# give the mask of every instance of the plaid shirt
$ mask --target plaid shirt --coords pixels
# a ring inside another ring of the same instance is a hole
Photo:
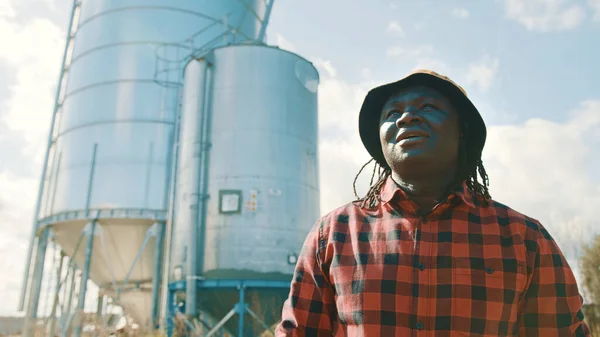
[[[591,336],[583,320],[582,301],[574,276],[563,255],[553,239],[539,222],[492,200],[487,207],[463,186],[427,214],[419,215],[417,207],[389,177],[382,190],[380,205],[370,209],[362,209],[355,202],[339,208],[319,220],[308,235],[297,263],[289,297],[283,308],[282,321],[277,327],[276,336],[491,336]]]

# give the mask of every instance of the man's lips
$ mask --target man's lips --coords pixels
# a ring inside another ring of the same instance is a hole
[[[419,130],[402,130],[397,134],[396,141],[397,142],[399,142],[403,140],[414,140],[421,139],[429,137],[429,134],[423,131]]]

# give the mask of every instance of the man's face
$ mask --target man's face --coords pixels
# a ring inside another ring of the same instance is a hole
[[[436,90],[425,87],[413,87],[402,90],[391,96],[383,107],[380,119],[380,139],[384,156],[389,166],[396,171],[441,169],[450,168],[454,169],[457,164],[460,132],[457,113],[449,100]]]

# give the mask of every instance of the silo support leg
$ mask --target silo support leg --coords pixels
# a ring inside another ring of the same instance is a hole
[[[152,310],[151,314],[153,327],[155,329],[159,327],[160,312],[159,311],[159,299],[161,281],[163,256],[164,229],[165,225],[162,223],[157,223],[153,225],[156,226],[154,231],[155,241],[155,254],[153,282],[152,291]]]
[[[84,315],[85,302],[87,289],[87,283],[89,278],[89,274],[91,262],[93,248],[94,234],[96,225],[96,221],[91,221],[88,225],[89,227],[87,231],[88,238],[84,263],[84,267],[82,271],[82,276],[81,280],[80,289],[76,314],[79,316],[77,321],[73,330],[73,337],[80,337],[82,330]]]
[[[270,331],[274,335],[275,333],[263,320],[259,318],[257,314],[253,312],[250,308],[246,307],[245,310],[267,331]]]
[[[239,317],[238,322],[238,336],[236,337],[243,337],[244,331],[244,318],[246,309],[245,298],[245,287],[242,283],[239,287],[239,302],[236,309],[237,312]]]
[[[44,228],[38,238],[36,257],[35,257],[33,273],[30,285],[28,304],[22,335],[25,337],[33,336],[35,332],[34,330],[37,322],[37,314],[41,290],[41,285],[43,276],[44,266],[46,256],[47,244],[49,233],[49,228]]]
[[[173,307],[174,299],[174,294],[167,286],[166,293],[167,294],[166,299],[166,308],[165,321],[164,321],[167,337],[171,337],[173,334],[174,323],[175,311]]]
[[[71,320],[72,304],[72,300],[75,289],[75,276],[77,268],[74,261],[74,258],[69,258],[69,262],[67,268],[67,274],[63,280],[65,283],[65,292],[63,297],[63,301],[68,295],[68,298],[64,306],[61,306],[61,329],[62,333],[61,336],[66,336],[66,330]],[[78,241],[73,252],[70,256],[75,257],[81,245],[86,234],[86,227],[84,227],[78,239]],[[68,292],[66,287],[67,277],[70,275],[69,285]]]
[[[100,290],[97,297],[96,317],[95,326],[96,328],[93,335],[96,337],[100,335],[100,329],[104,327],[105,324],[103,319],[104,305],[104,293],[103,295],[101,288]]]
[[[61,280],[62,274],[62,270],[64,259],[64,254],[61,250],[59,266],[57,270],[57,274],[56,283],[53,302],[52,309],[49,320],[49,325],[47,334],[54,337],[56,329],[56,323],[57,319],[56,314],[59,303],[60,298],[59,297],[61,289],[63,283]]]
[[[75,278],[76,270],[74,264],[71,268],[71,272],[70,283],[68,294],[68,299],[65,308],[61,312],[61,337],[67,337],[67,330],[71,322],[73,314],[72,313],[72,301],[75,290],[76,282]]]
[[[236,314],[236,308],[232,308],[223,319],[217,323],[213,329],[209,331],[205,337],[209,337],[213,336],[216,332],[220,330],[227,321]]]

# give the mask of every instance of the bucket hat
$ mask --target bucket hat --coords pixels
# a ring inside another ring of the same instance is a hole
[[[400,80],[376,87],[370,90],[364,100],[359,115],[359,132],[361,140],[366,149],[376,162],[387,169],[388,165],[383,154],[379,134],[379,121],[383,106],[392,95],[402,89],[417,86],[426,86],[437,90],[450,100],[457,110],[460,120],[465,123],[467,129],[463,131],[469,151],[468,160],[472,162],[479,159],[485,143],[487,133],[485,124],[478,110],[468,97],[465,90],[449,78],[430,70],[415,70]]]

